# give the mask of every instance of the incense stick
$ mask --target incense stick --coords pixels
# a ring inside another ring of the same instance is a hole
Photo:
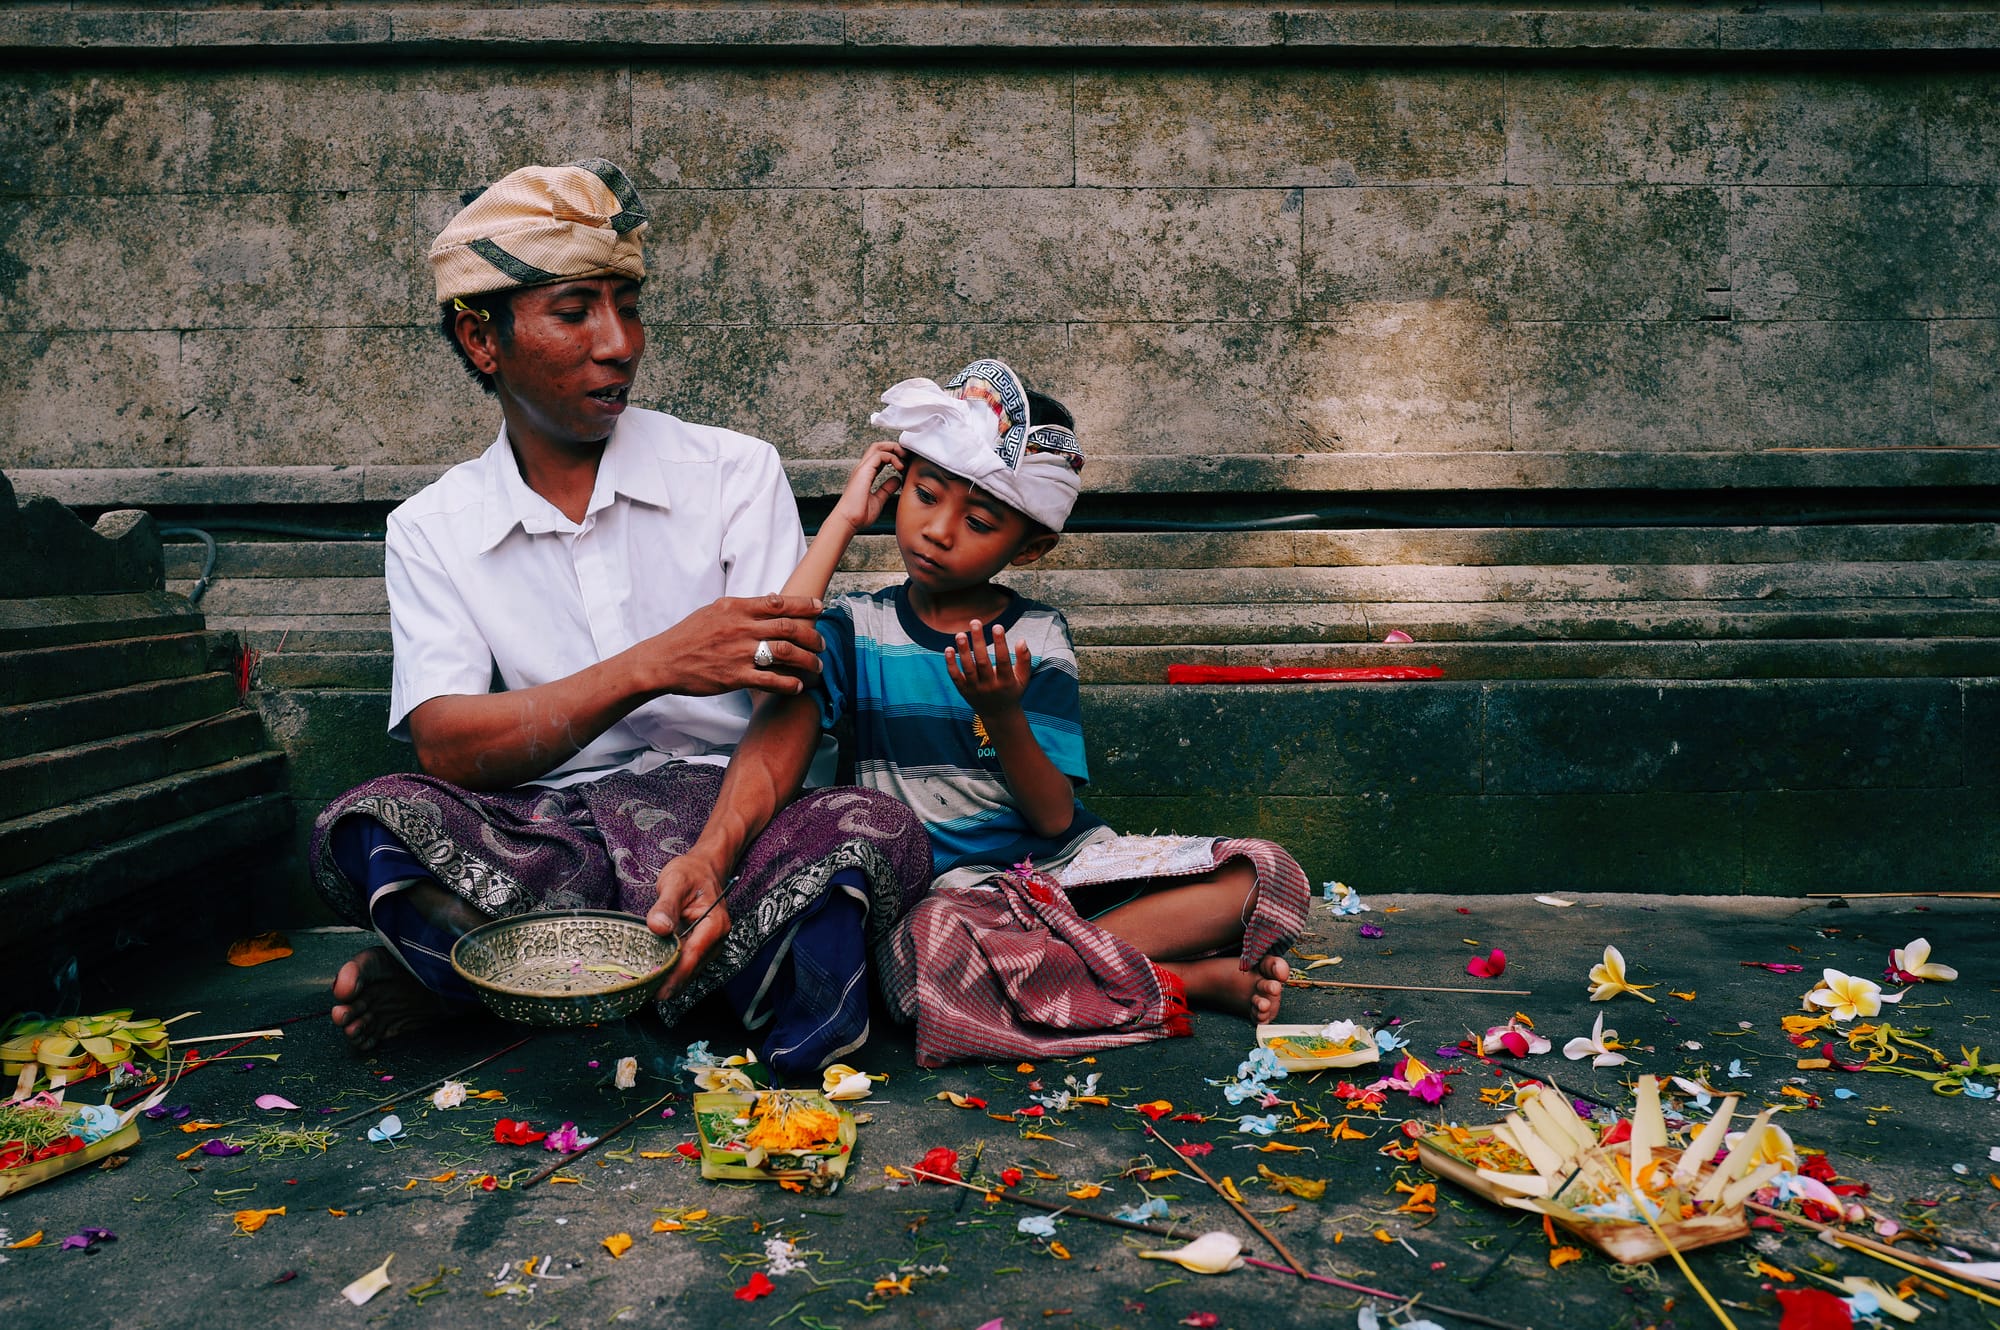
[[[536,1034],[531,1034],[427,1085],[403,1092],[387,1100],[343,1117],[327,1125],[327,1129],[339,1129],[373,1113],[382,1112],[410,1098],[437,1089],[448,1081],[457,1079],[532,1040]]]
[[[1635,1208],[1673,1259],[1684,1276],[1727,1330],[1738,1329],[1714,1297],[1701,1282],[1680,1252],[1671,1241],[1631,1182],[1615,1169],[1619,1181],[1633,1201]]]
[[[525,1181],[520,1186],[525,1189],[549,1177],[568,1164],[593,1150],[605,1142],[615,1137],[642,1117],[659,1107],[675,1095],[676,1091],[670,1091],[654,1102],[632,1114],[583,1147],[559,1159]]]
[[[1269,1244],[1294,1272],[1302,1278],[1308,1277],[1308,1273],[1303,1266],[1275,1236],[1241,1203],[1231,1196],[1194,1159],[1176,1151],[1183,1163],[1220,1196]],[[1139,1115],[1142,1126],[1162,1144],[1171,1150],[1175,1148],[1144,1115]]]
[[[1174,1240],[1185,1241],[1192,1235],[1193,1225],[1180,1232],[1175,1225],[1164,1226],[1128,1220],[1019,1194],[1002,1187],[991,1188],[914,1168],[914,1175],[923,1180],[947,1184],[1026,1207]],[[1521,1330],[1511,1323],[1477,1313],[1448,1307],[1331,1276],[1306,1271],[1303,1276],[1308,1280],[1400,1304],[1417,1303],[1430,1312],[1501,1330]],[[1242,1260],[1247,1265],[1285,1275],[1297,1273],[1278,1263],[1246,1256]]]
[[[1491,988],[1432,986],[1350,982],[1293,978],[1285,981],[1288,986],[1336,989],[1377,990],[1446,993],[1473,993],[1489,995],[1532,996],[1532,990],[1515,990]]]
[[[2000,1307],[2000,1299],[1958,1281],[1971,1280],[1994,1288],[1990,1282],[1962,1271],[1955,1271],[1917,1253],[1897,1253],[1887,1246],[1859,1236],[1845,1233],[1828,1225],[1754,1202],[1745,1201],[1746,1209],[1787,1222],[1795,1222],[1827,1235],[1838,1245],[1856,1251],[1952,1288],[1976,1299]]]

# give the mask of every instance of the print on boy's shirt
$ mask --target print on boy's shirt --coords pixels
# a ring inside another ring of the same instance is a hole
[[[976,744],[976,756],[982,760],[997,760],[997,752],[982,718],[975,713],[972,719],[973,734]]]

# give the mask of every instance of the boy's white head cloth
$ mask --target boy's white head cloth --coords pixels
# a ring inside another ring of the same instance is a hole
[[[1052,530],[1061,532],[1078,498],[1083,457],[1073,432],[1062,426],[1031,421],[1029,398],[1018,376],[999,360],[982,359],[966,367],[944,385],[922,378],[901,381],[882,393],[884,408],[870,416],[871,426],[900,431],[898,443]]]

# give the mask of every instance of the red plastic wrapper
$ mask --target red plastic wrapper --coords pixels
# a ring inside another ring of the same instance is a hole
[[[1223,666],[1176,664],[1168,666],[1167,679],[1168,684],[1241,684],[1245,683],[1405,681],[1443,678],[1443,668],[1429,666],[1315,667]]]

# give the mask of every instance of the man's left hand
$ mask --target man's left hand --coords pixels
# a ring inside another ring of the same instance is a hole
[[[656,997],[663,1001],[673,998],[689,981],[705,959],[728,933],[731,921],[727,905],[718,903],[726,887],[723,875],[697,856],[687,853],[669,862],[658,877],[658,899],[646,918],[649,929],[665,937],[693,925],[682,939],[680,955]]]

